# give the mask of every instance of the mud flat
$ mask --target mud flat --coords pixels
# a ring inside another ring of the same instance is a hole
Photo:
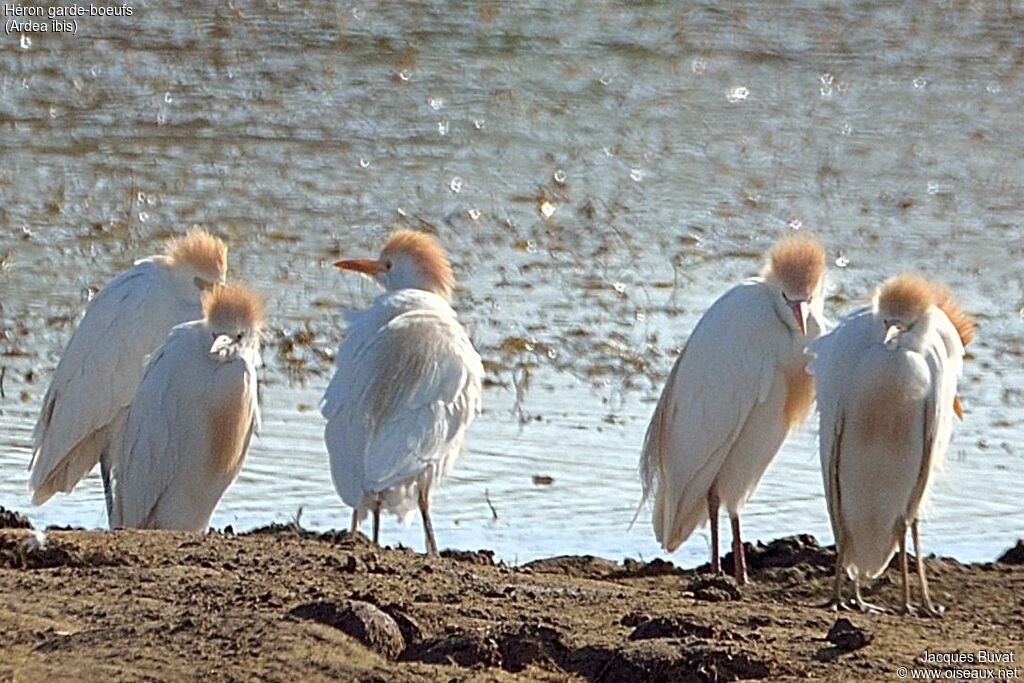
[[[0,531],[0,679],[24,681],[75,680],[475,680],[720,680],[759,679],[896,680],[899,667],[911,667],[927,653],[1000,653],[1016,662],[972,667],[1021,668],[1024,647],[1024,543],[986,564],[963,564],[951,558],[926,559],[934,597],[949,610],[940,620],[887,615],[835,614],[814,606],[827,597],[834,554],[809,536],[788,537],[749,549],[753,583],[739,590],[729,578],[715,578],[659,560],[647,563],[582,556],[555,557],[514,567],[495,563],[490,551],[445,551],[441,558],[429,558],[404,548],[381,549],[343,532],[316,533],[281,525],[235,535],[230,529],[205,535],[124,531],[47,530],[42,547],[22,517],[0,511]],[[899,574],[893,566],[866,593],[873,602],[895,606],[899,596]]]

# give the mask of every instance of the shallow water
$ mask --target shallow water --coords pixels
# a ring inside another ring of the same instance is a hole
[[[264,429],[213,521],[239,529],[291,518],[301,505],[304,525],[344,526],[350,517],[331,486],[317,405],[341,331],[339,306],[365,306],[376,293],[372,285],[328,267],[337,256],[373,254],[390,225],[435,229],[451,252],[461,287],[455,303],[488,365],[485,411],[471,429],[467,454],[434,499],[434,524],[441,546],[490,548],[513,562],[558,553],[658,556],[646,513],[627,531],[641,490],[635,469],[644,431],[666,371],[704,307],[759,265],[760,254],[782,231],[796,228],[818,232],[831,253],[829,317],[849,312],[884,276],[912,267],[949,283],[981,325],[960,391],[966,408],[923,530],[925,549],[970,560],[990,559],[1024,532],[1019,493],[1023,486],[1022,241],[1024,3],[950,3],[918,9],[881,3],[674,3],[437,3],[135,3],[132,18],[81,19],[78,36],[42,35],[0,38],[0,265],[0,366],[7,367],[0,404],[0,505],[25,509],[31,426],[50,375],[88,295],[172,232],[200,222],[231,242],[230,271],[270,295]],[[744,512],[748,540],[808,531],[829,540],[812,420],[788,441]],[[102,526],[102,495],[95,472],[73,494],[28,511],[36,523]],[[383,539],[422,548],[421,530],[385,520]],[[675,558],[687,565],[706,559],[706,529],[685,544]],[[533,475],[551,476],[552,485],[534,485]]]

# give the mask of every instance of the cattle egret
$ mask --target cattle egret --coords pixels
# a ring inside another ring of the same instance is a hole
[[[467,427],[481,409],[482,361],[449,304],[453,286],[453,273],[444,251],[432,236],[403,229],[390,235],[378,260],[359,259],[338,261],[335,266],[369,275],[386,289],[367,310],[346,312],[347,333],[336,355],[336,370],[323,399],[322,413],[328,421],[325,436],[334,484],[343,501],[353,508],[352,533],[369,511],[373,512],[373,542],[378,542],[381,507],[405,519],[417,505],[422,516],[428,554],[438,553],[428,509],[433,488],[451,470],[459,456]]]
[[[738,514],[791,429],[805,418],[813,399],[813,380],[806,372],[806,344],[819,335],[824,326],[821,295],[824,273],[824,251],[817,239],[799,234],[784,237],[770,251],[760,277],[754,277],[724,293],[703,315],[674,365],[648,427],[640,463],[645,499],[654,492],[653,528],[660,544],[671,553],[709,516],[711,524],[711,571],[721,572],[718,545],[718,509],[724,503],[731,517],[734,577],[742,585],[748,580]]]
[[[842,575],[844,571],[854,583],[853,607],[866,611],[879,609],[861,599],[861,578],[872,578],[884,571],[899,546],[905,611],[912,612],[905,540],[908,525],[912,535],[922,599],[921,613],[934,616],[941,612],[930,600],[919,544],[918,511],[927,493],[933,470],[942,462],[951,437],[953,413],[962,416],[956,388],[966,345],[973,336],[973,321],[957,307],[946,289],[917,276],[902,275],[886,281],[875,295],[871,306],[854,313],[810,348],[816,357],[811,366],[817,382],[820,419],[820,451],[827,502],[837,549],[837,560],[832,608],[845,607],[842,597]]]
[[[110,527],[205,531],[218,501],[241,469],[253,432],[259,429],[257,369],[261,364],[258,348],[263,309],[261,298],[242,285],[218,285],[202,299],[204,318],[175,327],[148,363],[144,377],[128,410],[123,436],[115,450],[118,466],[115,472],[114,509]]]
[[[227,249],[222,241],[195,227],[187,235],[170,241],[164,254],[137,261],[132,268],[116,277],[93,298],[61,357],[47,391],[33,435],[34,445],[28,484],[33,504],[42,504],[58,491],[68,493],[100,461],[109,519],[111,512],[111,447],[120,437],[126,412],[143,376],[146,359],[166,338],[173,326],[201,317],[200,298],[204,291],[224,280],[227,262]]]

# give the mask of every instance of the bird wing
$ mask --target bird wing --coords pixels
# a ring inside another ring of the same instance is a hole
[[[34,447],[29,486],[34,493],[33,503],[41,503],[58,491],[68,491],[94,466],[106,444],[105,439],[90,438],[99,430],[106,428],[129,405],[144,373],[146,357],[165,339],[172,325],[183,320],[201,317],[200,305],[187,305],[172,296],[160,296],[161,289],[167,286],[163,265],[147,258],[114,279],[95,296],[65,349],[43,400],[40,415],[33,433]]]
[[[203,399],[207,392],[209,380],[203,371],[202,356],[197,359],[205,333],[201,321],[176,326],[162,347],[152,356],[129,410],[123,435],[115,451],[117,459],[114,511],[110,527],[146,528],[162,496],[177,476],[181,475],[186,468],[194,468],[209,451],[209,423],[203,416]]]
[[[810,344],[808,352],[812,359],[807,369],[815,378],[817,407],[819,412],[819,449],[826,500],[833,526],[834,537],[840,539],[840,534],[834,526],[839,520],[839,491],[837,483],[838,461],[845,417],[842,412],[841,397],[855,371],[856,365],[863,353],[872,343],[872,326],[876,324],[870,307],[862,307],[846,318],[833,329]]]
[[[842,491],[839,477],[840,471],[842,447],[845,424],[845,416],[838,412],[830,426],[827,436],[824,431],[826,427],[825,423],[821,424],[820,446],[826,495],[826,503],[837,551],[841,551],[845,547],[847,535],[842,524]],[[827,445],[828,451],[824,451]]]
[[[923,439],[921,468],[907,507],[907,522],[913,521],[921,504],[926,498],[932,472],[941,467],[952,436],[952,417],[956,410],[957,380],[962,369],[962,360],[965,352],[959,334],[944,313],[938,312],[934,317],[934,335],[928,338],[922,351],[932,379],[923,410]]]
[[[393,317],[376,330],[368,330],[357,320],[338,351],[337,371],[328,388],[323,409],[329,423],[325,434],[336,482],[345,502],[357,508],[367,493],[383,491],[421,473],[427,467],[450,468],[466,428],[480,409],[483,366],[465,331],[452,314],[432,309],[413,309]]]
[[[755,405],[767,399],[775,379],[777,359],[791,348],[791,336],[770,302],[768,290],[759,279],[753,279],[728,291],[706,311],[686,343],[670,374],[648,429],[641,458],[641,472],[645,498],[656,489],[654,524],[656,535],[666,548],[673,550],[703,518],[707,493],[725,458]]]

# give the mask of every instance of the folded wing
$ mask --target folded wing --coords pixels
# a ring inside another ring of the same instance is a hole
[[[202,316],[198,304],[188,306],[174,299],[158,296],[164,284],[161,265],[152,260],[143,260],[108,284],[92,301],[63,353],[42,403],[41,412],[33,433],[34,448],[29,485],[35,504],[41,504],[58,491],[69,492],[92,468],[119,428],[121,420],[144,374],[146,357],[165,339],[173,324]]]

